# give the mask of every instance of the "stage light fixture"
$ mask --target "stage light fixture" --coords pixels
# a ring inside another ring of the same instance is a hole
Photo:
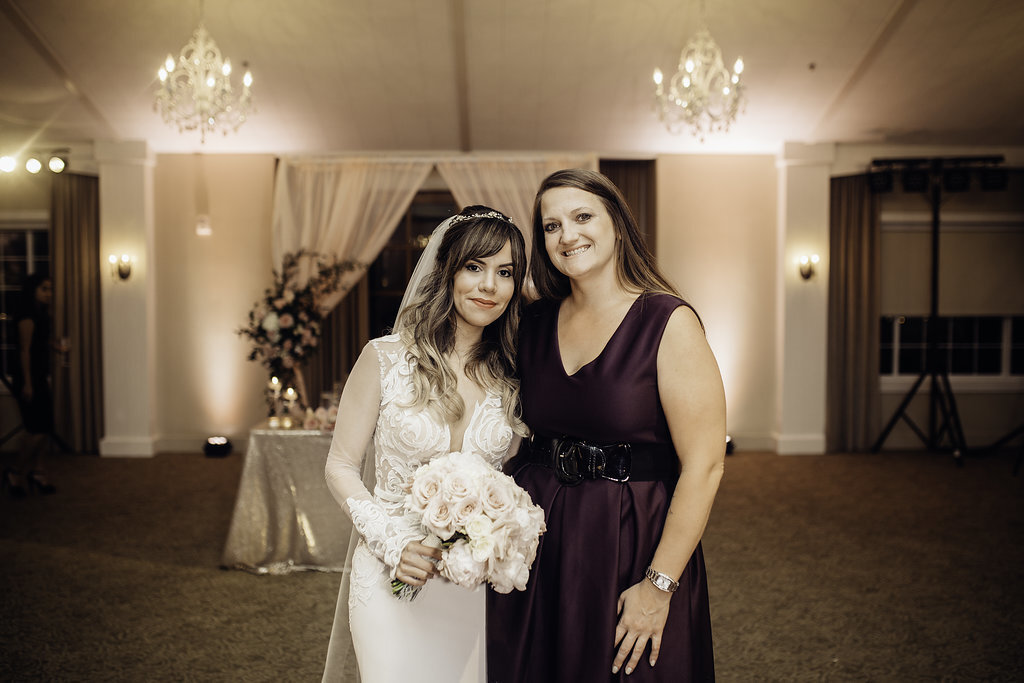
[[[893,175],[891,170],[874,171],[868,175],[869,186],[872,193],[890,193],[893,189]]]
[[[902,173],[902,178],[901,178],[903,190],[908,193],[925,192],[929,186],[929,174],[928,170],[920,168],[907,168]]]
[[[31,157],[26,160],[25,167],[26,171],[32,174],[38,174],[42,168],[42,164],[37,157]]]
[[[981,169],[979,173],[980,177],[980,185],[983,191],[1005,191],[1008,186],[1008,174],[1007,169],[1003,168],[986,167]]]
[[[970,186],[970,170],[963,168],[954,167],[943,170],[943,189],[947,192],[965,192],[969,190]]]
[[[66,160],[60,156],[54,155],[49,158],[48,167],[51,172],[56,173],[60,173],[64,171],[66,167]]]
[[[0,171],[7,173],[13,172],[15,168],[17,163],[15,158],[10,156],[2,156],[0,159]]]
[[[209,436],[203,447],[204,454],[208,457],[224,457],[228,455],[232,452],[232,444],[227,436]]]

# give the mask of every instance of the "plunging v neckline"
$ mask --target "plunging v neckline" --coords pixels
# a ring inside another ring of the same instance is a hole
[[[579,366],[574,372],[570,373],[566,366],[562,355],[561,346],[559,335],[561,303],[560,302],[555,312],[554,338],[556,355],[557,355],[560,367],[566,377],[573,378],[580,374],[584,369],[594,364],[604,355],[605,351],[614,339],[644,294],[642,293],[634,299],[614,330],[595,357]]]
[[[465,446],[466,436],[470,431],[474,425],[480,412],[486,404],[490,397],[490,392],[485,392],[484,398],[475,403],[472,414],[462,434],[462,439],[458,449],[452,448],[452,425],[445,421],[445,430],[448,444],[449,452],[461,452]]]

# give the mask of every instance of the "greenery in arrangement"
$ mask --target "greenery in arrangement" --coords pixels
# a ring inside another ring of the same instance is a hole
[[[248,314],[248,323],[236,332],[253,344],[247,360],[257,361],[266,367],[270,375],[279,377],[284,383],[297,375],[297,369],[319,344],[323,314],[319,306],[325,297],[338,291],[344,274],[359,265],[351,261],[340,261],[326,255],[303,250],[285,255],[281,270],[273,272],[273,284],[255,304]]]

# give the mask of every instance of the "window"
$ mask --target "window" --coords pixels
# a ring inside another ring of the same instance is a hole
[[[952,376],[1024,376],[1024,316],[1001,317],[995,316],[970,316],[938,317],[934,323],[926,316],[883,316],[881,320],[879,373],[883,376],[917,375],[928,369],[927,346],[929,332],[935,335],[936,369]],[[933,323],[936,329],[928,330]]]
[[[385,247],[370,268],[368,273],[370,330],[371,338],[386,334],[393,325],[408,282],[419,257],[432,231],[443,221],[458,211],[454,198],[449,191],[425,190],[417,194]]]
[[[10,381],[12,364],[17,362],[17,329],[14,323],[14,317],[20,304],[22,283],[27,275],[38,272],[49,272],[49,228],[47,220],[43,219],[5,220],[0,223],[0,370],[6,380]]]

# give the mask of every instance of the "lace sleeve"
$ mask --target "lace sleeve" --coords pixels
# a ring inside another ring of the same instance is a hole
[[[381,381],[377,350],[371,345],[366,345],[349,375],[339,406],[338,415],[325,469],[326,482],[334,498],[351,518],[356,529],[365,540],[369,549],[390,568],[393,577],[402,551],[409,541],[422,538],[422,531],[404,517],[392,517],[371,495],[364,484],[361,475],[361,466],[364,455],[368,451],[372,454],[372,439],[381,403]]]

